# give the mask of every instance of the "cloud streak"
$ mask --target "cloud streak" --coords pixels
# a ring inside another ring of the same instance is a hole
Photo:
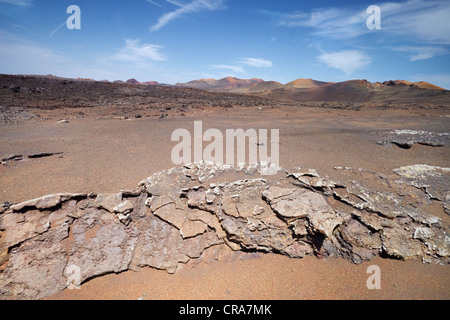
[[[162,6],[160,4],[152,0],[147,0],[147,2],[148,2],[159,7]]]
[[[391,37],[400,36],[405,40],[417,43],[438,44],[450,44],[450,1],[424,0],[409,0],[401,2],[388,2],[380,3],[383,35]],[[262,13],[271,17],[275,25],[287,27],[299,27],[310,28],[313,35],[336,39],[348,39],[358,37],[373,32],[366,27],[366,20],[371,15],[366,12],[367,7],[362,6],[357,8],[351,7],[314,9],[310,12],[303,12],[285,13],[262,11]]]
[[[174,20],[175,20],[186,14],[191,13],[205,11],[213,11],[218,10],[224,8],[222,0],[194,0],[188,3],[180,3],[179,1],[167,0],[166,1],[179,7],[176,10],[163,14],[158,20],[155,24],[150,27],[150,31],[154,32],[159,30]]]
[[[232,73],[231,75],[245,74],[246,72],[244,68],[245,65],[258,68],[265,68],[272,67],[272,62],[268,60],[261,58],[241,58],[239,62],[235,65],[218,64],[209,66],[212,67],[210,68],[225,70]]]
[[[442,47],[432,46],[426,46],[422,47],[414,46],[400,46],[402,47],[397,47],[391,48],[395,51],[404,52],[411,54],[409,58],[411,62],[430,59],[436,56],[439,56],[448,54],[449,52],[448,50]]]
[[[357,70],[369,65],[373,61],[370,57],[364,53],[360,51],[354,50],[348,50],[344,51],[341,51],[329,53],[324,53],[318,56],[318,60],[332,68],[334,68],[342,71],[349,75],[353,73]]]
[[[272,67],[272,63],[271,61],[260,58],[242,58],[240,62],[247,65],[259,68],[266,67]]]
[[[273,18],[273,22],[276,26],[291,27],[301,27],[310,29],[314,36],[315,35],[336,38],[349,38],[358,36],[366,33],[369,31],[366,26],[366,20],[368,16],[365,10],[366,8],[358,10],[341,8],[332,8],[318,9],[314,9],[308,13],[299,11],[291,13],[261,12],[264,14],[269,15]]]
[[[438,1],[410,0],[400,4],[392,3],[386,3],[381,5],[383,24],[383,29],[396,35],[401,36],[414,42],[418,42],[432,44],[450,44],[450,12],[450,1]]]
[[[0,0],[0,3],[5,3],[20,6],[25,7],[34,5],[33,4],[33,0]]]
[[[125,39],[125,46],[120,49],[117,53],[112,56],[113,61],[114,60],[126,62],[136,62],[134,63],[149,61],[147,60],[158,61],[167,61],[167,57],[159,51],[165,47],[153,44],[141,44],[139,39]]]
[[[245,71],[241,66],[229,65],[212,65],[211,67],[215,69],[219,69],[228,70],[234,73],[239,74],[245,73]]]

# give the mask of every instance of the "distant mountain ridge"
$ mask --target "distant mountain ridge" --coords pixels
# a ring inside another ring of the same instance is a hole
[[[124,81],[120,80],[111,81],[114,83],[120,83],[144,85],[157,85],[170,86],[187,87],[205,90],[223,90],[256,92],[269,91],[279,89],[309,89],[325,85],[329,85],[341,83],[351,83],[351,81],[360,81],[370,83],[366,80],[350,80],[336,83],[334,82],[327,82],[310,79],[300,78],[285,84],[275,81],[266,81],[262,79],[255,78],[247,79],[241,79],[233,77],[226,77],[218,80],[214,79],[203,79],[193,80],[186,83],[178,83],[174,85],[166,84],[155,81],[150,81],[140,82],[133,78]],[[390,80],[382,83],[379,82],[371,83],[377,86],[406,86],[432,90],[442,90],[446,91],[446,89],[424,81],[417,82],[413,82],[405,80]],[[95,82],[96,80],[89,78],[67,78],[49,74],[47,75],[21,75],[29,77],[48,79],[54,79],[71,80]],[[111,82],[107,80],[101,80],[101,82]]]
[[[337,101],[360,102],[393,102],[412,103],[419,100],[423,103],[430,99],[442,101],[445,103],[450,99],[450,92],[437,86],[424,82],[410,82],[402,80],[379,82],[372,83],[366,80],[352,80],[334,83],[318,82],[313,80],[310,84],[315,86],[304,86],[309,82],[300,81],[295,84],[289,83],[280,88],[261,93],[268,97],[298,101]]]
[[[266,81],[254,78],[250,79],[240,79],[228,77],[219,80],[211,79],[203,79],[191,81],[187,83],[178,83],[177,86],[194,88],[204,90],[208,90],[257,95],[278,99],[298,101],[337,101],[360,102],[392,102],[400,100],[405,103],[409,103],[416,99],[426,102],[427,99],[440,99],[445,102],[450,99],[450,92],[440,87],[423,81],[419,82],[414,82],[403,80],[392,80],[372,83],[366,80],[351,80],[340,82],[329,82],[300,78],[285,84],[274,81]]]
[[[233,90],[242,88],[246,87],[263,82],[264,80],[255,78],[249,79],[240,79],[232,77],[227,77],[222,79],[217,80],[213,79],[203,79],[195,80],[185,83],[178,83],[176,86],[186,87],[204,90]]]
[[[288,90],[293,89],[308,89],[315,88],[326,85],[335,85],[341,83],[348,84],[352,81],[360,81],[370,83],[366,80],[351,80],[335,83],[302,78],[294,80],[286,84],[275,81],[265,81],[261,79],[254,78],[250,79],[240,79],[232,77],[228,77],[217,80],[215,79],[202,79],[190,81],[186,83],[177,83],[176,86],[194,88],[204,90],[226,90],[241,92],[259,92],[270,91],[280,89]],[[378,82],[372,83],[376,86],[404,86],[417,87],[422,89],[439,90],[445,90],[445,89],[423,81],[418,82],[414,82],[403,80],[390,80],[382,83]]]
[[[181,87],[210,91],[226,92],[253,95],[281,100],[287,100],[303,102],[312,101],[343,101],[360,103],[364,102],[411,103],[441,103],[446,104],[450,102],[450,92],[436,85],[422,81],[418,82],[413,82],[405,80],[393,80],[372,83],[366,80],[351,80],[340,82],[329,82],[300,78],[285,84],[275,81],[266,81],[258,78],[240,79],[233,77],[228,77],[217,80],[213,79],[201,79],[173,85],[162,84],[155,81],[140,82],[135,79],[130,79],[126,81],[117,80],[112,83],[131,86],[158,86]],[[83,78],[73,79],[63,78],[51,75],[23,75],[27,78],[58,79],[70,83],[71,81],[97,83],[94,79]],[[105,79],[97,82],[109,82]]]

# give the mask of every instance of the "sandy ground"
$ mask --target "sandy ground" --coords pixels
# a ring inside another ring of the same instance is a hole
[[[9,161],[6,166],[0,166],[0,203],[7,201],[15,203],[52,193],[65,192],[117,192],[124,189],[134,189],[141,180],[156,172],[173,167],[170,150],[177,144],[169,140],[174,129],[183,128],[193,131],[193,121],[203,120],[203,129],[216,128],[223,132],[227,129],[280,129],[280,166],[289,169],[295,167],[314,168],[322,175],[336,176],[335,165],[369,169],[389,175],[395,167],[416,164],[424,164],[448,167],[450,163],[450,146],[436,148],[417,145],[408,150],[377,145],[377,132],[396,129],[414,129],[448,133],[450,119],[447,115],[448,110],[363,110],[359,111],[289,107],[259,108],[203,110],[187,113],[185,117],[176,116],[163,119],[148,117],[124,120],[108,118],[106,110],[85,112],[84,118],[75,118],[60,110],[52,111],[49,120],[43,121],[0,125],[0,158],[15,154],[29,154],[45,152],[63,152],[63,154],[39,159],[26,159],[22,161]],[[341,259],[320,260],[312,256],[298,261],[275,255],[264,255],[261,259],[229,262],[220,261],[182,270],[173,275],[150,269],[100,277],[84,284],[81,290],[67,290],[53,297],[57,299],[135,299],[142,297],[149,299],[422,299],[450,299],[450,270],[448,266],[432,266],[419,263],[377,259],[370,263],[357,266]],[[380,265],[382,274],[382,290],[368,290],[366,268],[372,264]],[[69,124],[56,123],[60,118],[69,118]]]
[[[268,254],[259,259],[229,262],[215,262],[211,264],[202,264],[192,268],[183,269],[172,275],[164,271],[142,269],[138,272],[127,272],[117,275],[113,274],[94,279],[81,286],[79,290],[66,290],[49,298],[53,300],[88,300],[92,299],[127,300],[165,300],[169,299],[184,300],[212,299],[219,300],[302,300],[328,299],[333,300],[350,299],[354,300],[367,299],[375,300],[382,299],[450,299],[450,271],[448,266],[431,266],[414,262],[390,261],[377,258],[367,263],[356,265],[342,259],[320,260],[314,257],[306,257],[302,259],[290,259],[284,256]],[[366,269],[373,264],[381,268],[381,289],[368,290],[366,282],[369,276]]]

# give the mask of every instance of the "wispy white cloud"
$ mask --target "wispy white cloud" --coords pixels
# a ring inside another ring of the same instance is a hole
[[[354,50],[349,50],[345,51],[341,51],[321,54],[318,58],[319,61],[331,67],[342,71],[349,75],[353,73],[357,70],[362,68],[370,64],[373,60],[368,55],[360,51]]]
[[[243,58],[239,61],[243,64],[249,65],[251,66],[260,68],[265,67],[272,67],[272,63],[271,61],[260,58]]]
[[[133,62],[137,63],[140,62],[144,62],[148,60],[157,61],[163,61],[167,60],[166,56],[160,52],[164,47],[159,45],[151,44],[141,44],[139,39],[125,39],[125,46],[119,49],[118,52],[113,55],[111,59],[119,61],[129,62]]]
[[[0,0],[0,3],[5,3],[20,6],[24,7],[28,6],[32,6],[33,4],[33,0]]]
[[[111,81],[120,79],[125,80],[133,77],[140,81],[155,80],[162,82],[174,81],[175,77],[164,71],[163,63],[149,63],[153,61],[160,61],[167,58],[161,53],[162,47],[153,45],[143,44],[138,40],[125,41],[123,47],[112,53],[90,52],[86,58],[68,54],[50,47],[29,40],[0,28],[0,69],[2,73],[11,74],[51,74],[63,77],[78,78],[92,78],[98,80],[107,79]],[[158,79],[151,78],[158,74]]]
[[[205,11],[213,11],[226,8],[223,4],[224,0],[194,0],[190,2],[186,3],[178,1],[170,0],[165,0],[168,2],[178,7],[176,10],[163,14],[154,25],[150,27],[150,31],[153,32],[158,30],[165,26],[172,21],[188,13],[198,12]]]
[[[159,7],[162,5],[160,4],[155,1],[151,0],[147,0],[148,2]]]
[[[401,2],[388,2],[380,3],[381,13],[381,27],[383,35],[390,37],[400,36],[405,40],[417,43],[450,45],[450,1],[430,0],[408,0]],[[262,11],[262,13],[271,16],[275,25],[289,27],[301,27],[310,28],[313,35],[336,39],[345,39],[354,38],[374,31],[367,28],[366,21],[369,16],[365,6],[349,7],[314,9],[309,12],[282,13]]]
[[[358,10],[342,8],[337,8],[329,7],[331,8],[315,9],[308,13],[299,11],[291,13],[274,13],[262,12],[271,15],[274,20],[274,24],[278,26],[293,27],[301,27],[310,28],[313,34],[337,38],[344,38],[355,37],[368,32],[366,25],[367,14],[365,8]]]
[[[440,1],[432,0],[428,1],[420,0],[410,0],[403,3],[387,3],[380,5],[382,12],[382,28],[386,31],[403,37],[414,42],[433,44],[450,44],[450,1]]]
[[[219,69],[226,70],[230,71],[236,74],[240,74],[245,73],[245,70],[241,67],[243,66],[229,65],[212,65],[211,67],[215,69]]]
[[[442,47],[432,46],[425,46],[421,47],[415,46],[399,46],[401,47],[397,47],[391,48],[395,51],[404,52],[411,54],[409,58],[412,62],[421,60],[425,60],[430,59],[436,56],[444,55],[449,54],[448,50]]]
[[[272,67],[272,62],[268,60],[260,58],[241,58],[237,64],[230,65],[226,64],[220,64],[210,65],[209,67],[214,69],[223,70],[227,72],[228,72],[227,76],[232,76],[245,74],[246,72],[244,68],[245,65],[253,67],[262,68]]]

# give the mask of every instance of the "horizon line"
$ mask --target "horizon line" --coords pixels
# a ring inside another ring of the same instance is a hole
[[[350,79],[336,82],[319,80],[311,78],[298,78],[285,83],[280,82],[275,80],[265,80],[261,78],[239,78],[231,76],[227,76],[219,79],[212,78],[206,79],[196,79],[190,80],[186,82],[178,82],[174,84],[166,83],[161,82],[154,80],[139,81],[134,78],[130,78],[126,80],[118,79],[114,80],[110,80],[106,79],[98,80],[92,78],[84,77],[65,77],[52,74],[20,74],[4,73],[0,73],[0,75],[20,76],[39,77],[46,77],[63,79],[72,80],[84,81],[105,82],[113,83],[117,82],[121,82],[126,83],[130,80],[134,80],[139,82],[135,84],[144,84],[147,82],[155,82],[161,85],[175,86],[181,84],[186,84],[190,82],[197,81],[204,81],[209,80],[218,81],[231,78],[238,80],[261,80],[261,82],[279,82],[282,86],[298,80],[309,80],[331,84],[347,82],[352,81],[366,81],[370,83],[383,83],[391,81],[405,81],[413,83],[427,83],[448,91],[450,90],[439,86],[429,82],[423,81],[411,81],[403,79],[397,79],[395,80],[391,79],[382,81],[384,82],[378,81],[372,82],[366,79]]]

